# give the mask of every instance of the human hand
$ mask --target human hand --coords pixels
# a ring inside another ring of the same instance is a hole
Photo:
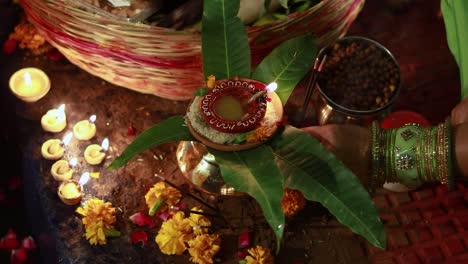
[[[457,105],[455,106],[451,112],[451,121],[453,125],[457,125],[466,122],[468,122],[468,97],[461,102]]]
[[[358,177],[366,189],[369,183],[370,169],[370,133],[369,129],[360,126],[345,124],[347,125],[334,125],[314,126],[302,128],[302,130],[308,133],[312,136],[317,139],[339,159],[346,166]]]

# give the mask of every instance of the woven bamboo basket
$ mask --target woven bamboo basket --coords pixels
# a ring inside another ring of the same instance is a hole
[[[79,7],[74,0],[20,0],[30,22],[36,26],[40,33],[70,61],[88,72],[116,85],[147,94],[153,94],[160,97],[173,100],[185,100],[191,98],[194,90],[199,88],[205,83],[202,71],[200,32],[180,31],[117,19],[103,12],[99,13],[86,11]],[[327,45],[344,35],[360,11],[365,0],[324,0],[304,12],[291,14],[286,18],[261,26],[247,28],[252,54],[252,62],[255,66],[278,44],[293,37],[308,33],[315,35],[320,45]]]

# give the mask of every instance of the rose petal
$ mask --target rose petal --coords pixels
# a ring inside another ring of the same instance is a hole
[[[27,236],[29,237],[24,238],[22,242],[22,247],[26,249],[27,250],[31,250],[29,251],[36,249],[36,244],[34,240],[31,236]]]
[[[16,50],[17,44],[16,40],[12,39],[8,39],[8,40],[4,42],[3,48],[3,52],[6,54],[11,54]]]
[[[17,238],[17,236],[15,232],[10,228],[8,232],[2,239],[3,240],[4,248],[8,250],[12,250],[18,248],[19,244],[20,244]]]
[[[131,240],[133,244],[136,244],[140,242],[142,243],[142,247],[143,247],[148,239],[147,233],[145,231],[141,230],[136,230],[132,233],[131,238]]]
[[[11,264],[21,264],[26,262],[28,258],[28,256],[26,250],[23,248],[18,248],[20,249],[12,250],[11,253],[11,259],[10,257]]]
[[[245,233],[240,234],[238,238],[238,247],[241,248],[245,248],[250,246],[250,234],[249,232],[245,232]]]
[[[136,130],[132,125],[128,127],[127,134],[129,136],[134,136],[136,132]]]
[[[147,225],[151,228],[153,228],[155,225],[155,221],[150,217],[145,214],[141,213],[136,213],[129,217],[129,218],[132,222],[133,223],[139,226],[143,226]]]
[[[237,254],[240,259],[244,259],[248,254],[248,252],[246,251],[238,251]]]
[[[160,212],[156,213],[156,216],[162,220],[165,221],[171,219],[173,215],[167,211],[162,211],[164,212]]]
[[[59,61],[63,56],[60,52],[60,51],[56,49],[53,49],[47,52],[47,58],[48,56],[51,60],[55,61]]]

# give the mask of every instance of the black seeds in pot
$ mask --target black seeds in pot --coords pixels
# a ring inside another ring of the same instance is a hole
[[[356,39],[347,39],[335,44],[326,51],[328,57],[323,70],[319,77],[318,82],[323,92],[333,101],[337,104],[343,107],[354,110],[372,110],[382,107],[389,102],[394,95],[399,84],[399,71],[398,67],[390,55],[373,43]]]

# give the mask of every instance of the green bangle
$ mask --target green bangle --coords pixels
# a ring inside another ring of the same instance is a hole
[[[452,131],[450,117],[449,117],[445,120],[444,125],[444,142],[446,163],[446,185],[447,183],[449,189],[453,189],[455,186],[455,181],[453,171],[453,162],[452,157],[454,156],[453,153],[454,149],[452,145]]]
[[[418,137],[420,129],[419,125],[412,123],[403,126],[395,130],[394,135],[392,135],[393,139],[395,143],[394,151],[394,155],[395,156],[391,157],[394,161],[393,167],[396,174],[396,180],[410,188],[419,186],[421,183],[418,172],[417,159],[418,156],[416,152],[418,147]]]

